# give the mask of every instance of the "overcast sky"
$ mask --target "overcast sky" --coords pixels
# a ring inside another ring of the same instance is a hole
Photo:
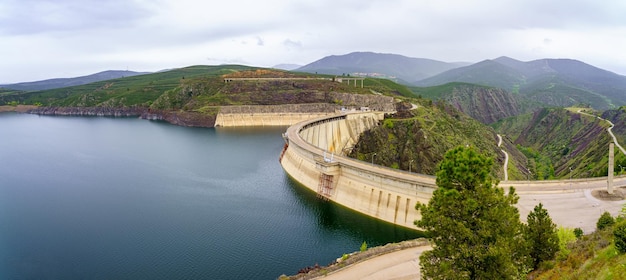
[[[449,62],[473,62],[505,56],[524,61],[545,58],[572,58],[626,76],[626,0],[583,1],[575,0],[330,0],[230,0],[226,1],[162,0],[0,0],[0,83],[26,82],[51,78],[81,76],[105,70],[153,71],[195,65],[240,64],[268,67],[283,63],[307,64],[328,55],[339,55],[357,51],[368,51],[399,54],[411,57],[428,58]]]

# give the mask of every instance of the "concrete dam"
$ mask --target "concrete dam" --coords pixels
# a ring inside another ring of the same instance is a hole
[[[357,141],[360,134],[376,126],[385,117],[383,112],[365,112],[360,113],[332,115],[298,123],[288,128],[284,135],[286,143],[280,157],[280,162],[285,171],[294,179],[304,186],[317,193],[318,197],[334,202],[377,219],[411,229],[417,229],[413,222],[422,216],[415,208],[417,202],[428,203],[436,186],[434,176],[408,172],[389,168],[349,158],[344,155]],[[499,185],[507,190],[509,186],[513,186],[520,197],[517,207],[523,222],[534,206],[541,202],[557,225],[572,228],[578,227],[587,232],[594,231],[596,222],[602,212],[607,211],[616,216],[621,209],[624,201],[607,201],[596,199],[591,192],[607,188],[607,180],[617,187],[626,185],[626,177],[621,176],[610,180],[606,177],[566,180],[534,181],[501,181]]]
[[[416,202],[427,203],[436,187],[435,177],[400,171],[345,157],[344,151],[355,144],[361,133],[377,125],[384,116],[381,112],[359,113],[337,115],[300,123],[290,127],[285,134],[286,144],[280,158],[281,165],[290,176],[303,185],[317,193],[319,197],[332,201],[375,218],[405,227],[415,229],[413,222],[421,217],[415,207]]]

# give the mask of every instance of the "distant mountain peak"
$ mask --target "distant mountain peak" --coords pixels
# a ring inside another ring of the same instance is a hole
[[[387,77],[396,77],[399,82],[407,83],[437,74],[467,64],[459,63],[449,63],[430,59],[420,58],[413,58],[401,55],[361,51],[340,55],[330,55],[311,63],[297,69],[297,71],[337,75],[350,74],[356,74],[368,76]]]
[[[18,83],[13,84],[1,85],[1,87],[17,90],[29,91],[53,89],[86,84],[94,82],[113,79],[133,76],[147,74],[150,72],[137,72],[126,70],[106,70],[100,72],[84,76],[69,78],[60,78],[43,80],[39,81]]]

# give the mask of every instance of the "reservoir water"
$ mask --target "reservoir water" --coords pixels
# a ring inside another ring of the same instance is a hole
[[[334,204],[318,200],[315,195],[290,179],[279,166],[278,157],[284,143],[281,134],[285,128],[251,128],[215,129],[178,127],[164,123],[128,118],[57,117],[4,113],[0,115],[0,279],[275,279],[282,274],[295,274],[298,269],[316,264],[326,265],[344,253],[357,251],[364,240],[372,246],[419,237],[417,233],[374,220]]]

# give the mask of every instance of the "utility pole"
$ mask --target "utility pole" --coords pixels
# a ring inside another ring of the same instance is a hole
[[[614,143],[612,142],[610,143],[609,144],[609,156],[608,169],[607,190],[608,194],[613,194],[613,183],[614,163]]]

